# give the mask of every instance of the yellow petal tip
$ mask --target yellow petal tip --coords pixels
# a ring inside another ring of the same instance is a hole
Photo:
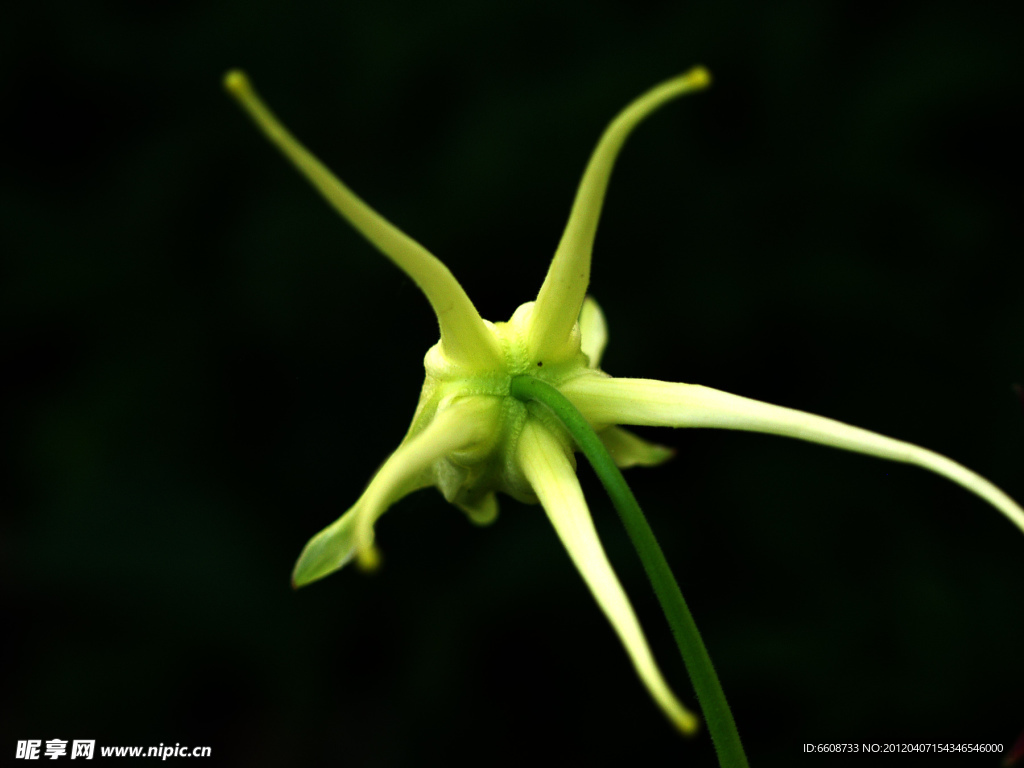
[[[697,735],[701,729],[701,723],[699,718],[688,711],[673,718],[673,723],[677,729],[684,737],[691,738]]]
[[[359,569],[365,573],[371,573],[379,569],[381,564],[381,557],[379,549],[376,546],[372,545],[360,550],[357,555],[356,564]]]
[[[223,79],[223,87],[230,93],[237,96],[251,89],[251,85],[247,76],[241,69],[232,69],[226,73]]]
[[[692,89],[700,89],[708,87],[712,81],[711,73],[703,66],[696,66],[684,75]]]

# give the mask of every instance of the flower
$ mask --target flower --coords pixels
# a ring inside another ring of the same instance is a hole
[[[607,337],[604,318],[597,304],[587,296],[592,246],[607,184],[618,152],[635,126],[667,101],[709,85],[708,71],[699,67],[650,89],[621,112],[605,130],[587,165],[565,229],[536,300],[519,306],[507,323],[485,322],[450,271],[434,256],[371,209],[296,141],[260,100],[241,71],[229,72],[224,84],[264,132],[344,218],[418,284],[436,313],[441,339],[425,356],[426,377],[412,423],[404,439],[375,475],[360,498],[345,514],[308,541],[295,566],[292,584],[300,587],[338,570],[353,559],[364,568],[375,568],[374,523],[388,508],[410,492],[432,485],[479,525],[495,521],[500,491],[526,503],[540,503],[602,610],[617,633],[650,695],[674,724],[689,734],[698,722],[669,689],[655,663],[634,612],[602,549],[575,473],[574,444],[564,427],[542,406],[520,402],[508,393],[513,376],[532,375],[555,387],[581,411],[621,467],[659,464],[671,456],[672,450],[647,442],[619,425],[726,428],[778,434],[921,466],[951,479],[989,502],[1024,531],[1024,510],[987,480],[945,457],[925,449],[829,419],[691,384],[611,377],[598,368]]]

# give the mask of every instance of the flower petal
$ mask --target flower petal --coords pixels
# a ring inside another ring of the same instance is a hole
[[[630,431],[616,426],[609,426],[601,431],[598,435],[617,466],[622,469],[634,466],[657,466],[672,458],[676,453],[675,449],[649,442]]]
[[[607,324],[603,313],[596,301],[591,297],[587,295],[582,306],[578,320],[581,334],[581,351],[588,357],[588,367],[595,369],[599,368],[602,355],[608,340]]]
[[[263,132],[346,220],[414,281],[427,297],[437,317],[446,354],[454,361],[475,370],[496,364],[502,359],[497,342],[488,330],[468,296],[445,265],[422,246],[378,214],[325,167],[284,127],[258,96],[244,73],[234,69],[226,75],[224,85]]]
[[[344,566],[356,555],[362,567],[372,570],[378,557],[373,545],[373,524],[387,508],[409,493],[433,484],[435,480],[432,465],[440,458],[451,452],[468,448],[485,439],[495,430],[495,418],[501,403],[495,397],[469,397],[457,401],[444,410],[440,410],[429,424],[416,434],[406,439],[379,469],[356,504],[341,517],[310,540],[299,557],[293,572],[293,585],[298,587],[319,579]]]
[[[668,687],[655,663],[634,611],[613,571],[599,540],[572,464],[561,443],[536,420],[529,419],[523,429],[518,444],[518,463],[544,508],[573,561],[625,647],[640,678],[659,707],[682,732],[690,734],[698,728],[698,719],[682,705]]]
[[[533,359],[541,360],[551,358],[558,360],[572,353],[566,346],[580,311],[589,281],[592,247],[609,178],[616,158],[625,140],[637,124],[670,99],[706,87],[711,79],[705,68],[697,67],[682,75],[655,86],[630,104],[611,122],[603,134],[589,161],[576,195],[567,224],[537,298],[527,342],[529,353]]]
[[[1007,495],[986,479],[944,456],[921,447],[816,415],[753,400],[697,385],[669,383],[650,380],[590,376],[577,378],[563,385],[562,390],[591,423],[649,425],[681,427],[713,427],[744,430],[787,436],[919,466],[946,477],[990,503],[1024,532],[1024,510]]]

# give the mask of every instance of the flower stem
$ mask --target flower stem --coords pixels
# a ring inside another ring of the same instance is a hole
[[[702,709],[722,768],[746,768],[748,764],[731,711],[712,663],[696,625],[662,551],[631,490],[597,434],[571,402],[554,387],[532,376],[519,376],[512,379],[510,394],[522,401],[534,400],[549,408],[565,426],[593,467],[614,504],[637,551],[673,632]]]

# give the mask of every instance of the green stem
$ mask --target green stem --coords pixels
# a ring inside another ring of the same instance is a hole
[[[566,427],[594,468],[617,510],[638,553],[670,625],[702,709],[722,768],[746,768],[748,764],[733,718],[717,675],[686,602],[657,541],[631,490],[597,434],[571,402],[554,387],[532,376],[519,376],[512,379],[510,394],[522,401],[534,400],[548,407]]]

